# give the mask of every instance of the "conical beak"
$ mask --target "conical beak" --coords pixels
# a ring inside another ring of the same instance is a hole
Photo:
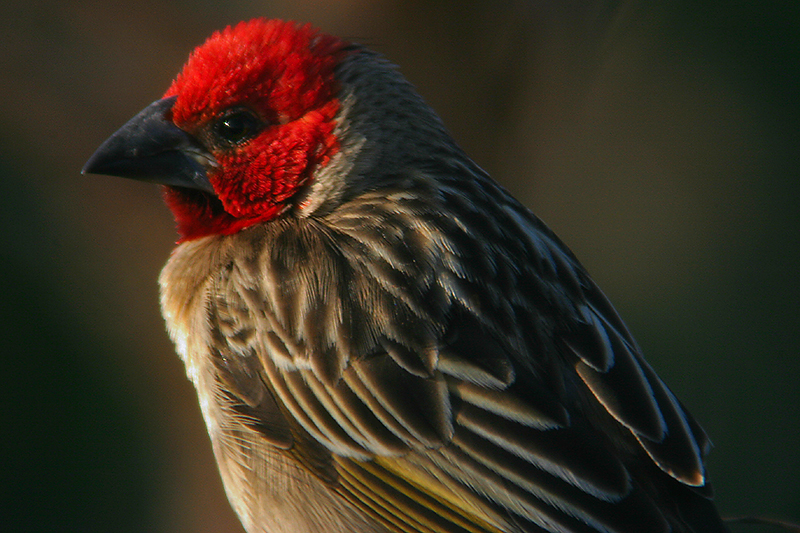
[[[99,174],[129,178],[172,186],[196,189],[215,194],[214,190],[208,178],[207,171],[217,165],[216,159],[193,137],[176,126],[165,116],[178,98],[173,96],[152,103],[130,120],[102,144],[83,167],[82,174]]]

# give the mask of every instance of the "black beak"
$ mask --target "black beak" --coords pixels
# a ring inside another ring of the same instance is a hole
[[[197,140],[164,117],[178,98],[174,96],[159,100],[151,104],[130,120],[102,144],[87,162],[82,170],[83,174],[101,174],[129,178],[179,187],[196,189],[214,194],[214,190],[207,176],[207,169],[217,166],[216,160]]]

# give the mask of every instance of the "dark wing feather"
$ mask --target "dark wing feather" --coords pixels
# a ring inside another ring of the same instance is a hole
[[[306,435],[330,453],[321,463],[304,460],[296,442],[291,451],[342,497],[394,531],[408,533],[641,532],[698,531],[665,504],[675,494],[706,511],[711,505],[693,487],[704,488],[703,459],[708,439],[646,363],[619,317],[570,253],[543,225],[490,182],[477,179],[472,202],[465,202],[463,191],[432,186],[424,177],[410,179],[415,195],[402,190],[362,194],[323,219],[285,219],[241,232],[258,255],[221,273],[218,294],[236,295],[237,302],[215,300],[210,312],[221,344],[219,378],[238,400],[238,415],[249,424],[261,422],[274,429],[264,435],[279,447],[291,445],[291,436]],[[235,306],[256,331],[237,329],[226,315]],[[429,194],[428,202],[418,202],[419,195]]]

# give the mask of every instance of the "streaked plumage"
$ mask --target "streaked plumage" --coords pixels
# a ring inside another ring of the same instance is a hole
[[[703,465],[710,444],[704,432],[644,360],[627,327],[569,250],[532,214],[474,164],[453,142],[436,116],[394,68],[374,53],[297,26],[273,21],[253,21],[218,34],[197,51],[151,117],[186,132],[191,148],[181,145],[208,174],[208,182],[168,186],[167,197],[184,237],[160,277],[162,309],[171,335],[195,385],[229,499],[249,532],[335,533],[722,532]],[[248,139],[226,146],[215,140],[223,114],[242,107],[263,121]],[[136,137],[128,128],[87,163],[87,171],[144,177],[108,165],[144,157],[118,148]],[[268,155],[257,171],[275,177],[250,188],[251,159],[285,149],[287,156]],[[261,139],[289,139],[288,132],[311,123],[320,125],[306,135],[303,130],[276,148]],[[294,64],[316,69],[313,76],[286,78]],[[294,45],[306,44],[312,59],[296,59]],[[294,102],[298,109],[274,109],[275,102]],[[251,66],[261,55],[270,55],[265,67]],[[236,75],[247,80],[230,89]]]

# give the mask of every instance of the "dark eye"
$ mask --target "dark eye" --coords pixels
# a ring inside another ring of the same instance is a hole
[[[227,110],[214,124],[212,128],[213,135],[217,143],[223,146],[234,146],[242,143],[256,136],[263,127],[262,121],[250,110],[241,108]]]

